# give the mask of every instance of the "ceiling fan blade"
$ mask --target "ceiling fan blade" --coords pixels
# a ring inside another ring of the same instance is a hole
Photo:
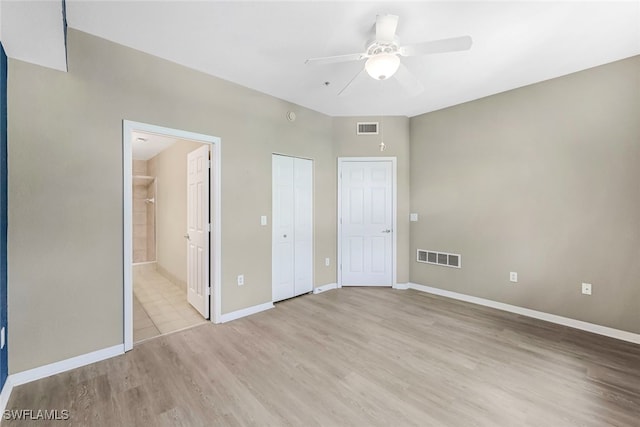
[[[395,38],[395,35],[398,22],[398,16],[394,15],[377,15],[376,20],[376,41],[383,42],[393,42]]]
[[[407,69],[408,68],[401,63],[398,69],[394,76],[399,83],[407,93],[410,96],[416,96],[424,90],[422,83],[418,80],[416,76]]]
[[[460,37],[450,38],[431,41],[405,46],[399,48],[399,54],[402,56],[412,56],[430,54],[441,53],[455,51],[461,51],[470,49],[472,44],[472,38],[469,36],[462,36]]]
[[[322,65],[343,62],[355,61],[360,60],[366,57],[366,53],[359,53],[355,54],[350,54],[334,56],[314,58],[307,59],[304,64],[315,65]]]
[[[349,95],[350,92],[354,85],[352,84],[357,80],[361,80],[366,73],[364,68],[354,76],[338,93],[338,96],[341,97]]]

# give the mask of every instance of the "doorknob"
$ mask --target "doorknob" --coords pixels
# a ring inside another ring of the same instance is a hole
[[[383,230],[382,233],[391,233],[391,230],[389,229],[385,229],[387,230]]]
[[[185,238],[188,240],[190,240],[190,236],[188,233],[184,235],[184,239]]]
[[[283,238],[287,238],[287,235],[285,234],[284,233]]]

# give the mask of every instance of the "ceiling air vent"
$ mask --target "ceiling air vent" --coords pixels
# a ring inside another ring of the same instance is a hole
[[[425,263],[444,266],[457,268],[461,268],[461,255],[448,253],[417,249],[417,262]]]
[[[357,135],[377,135],[378,133],[378,122],[358,122],[357,125]]]

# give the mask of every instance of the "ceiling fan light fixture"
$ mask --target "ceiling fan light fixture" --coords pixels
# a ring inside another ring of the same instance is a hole
[[[365,64],[365,68],[368,74],[373,78],[377,80],[385,80],[392,76],[398,70],[400,63],[400,58],[396,55],[392,53],[380,53],[369,57]]]

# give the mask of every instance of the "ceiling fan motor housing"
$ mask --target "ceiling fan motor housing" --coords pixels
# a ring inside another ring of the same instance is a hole
[[[392,42],[382,42],[375,40],[367,43],[366,56],[369,58],[365,64],[365,68],[368,74],[373,78],[379,80],[385,80],[393,75],[397,70],[400,64],[400,59],[397,54],[399,47],[398,47],[397,38]]]

